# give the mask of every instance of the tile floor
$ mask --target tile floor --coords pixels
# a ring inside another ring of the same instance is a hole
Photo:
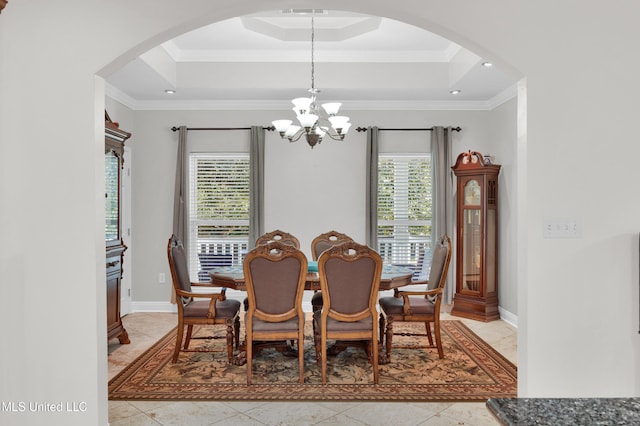
[[[344,402],[219,402],[109,401],[109,419],[110,425],[258,425],[400,425],[442,426],[451,425],[467,425],[478,426],[499,424],[483,403],[454,403]],[[130,345],[120,345],[116,339],[109,342],[109,380],[177,324],[176,313],[133,313],[124,317],[123,322],[131,340]],[[517,362],[516,355],[517,329],[502,320],[485,323],[459,318],[476,333],[513,363]],[[442,319],[451,318],[443,313]]]

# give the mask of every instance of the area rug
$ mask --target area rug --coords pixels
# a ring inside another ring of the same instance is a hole
[[[208,340],[192,341],[191,347],[202,345],[221,350],[217,352],[193,352],[181,353],[177,363],[171,363],[176,334],[175,329],[162,338],[111,380],[108,387],[109,400],[239,401],[454,401],[485,401],[490,398],[509,398],[517,396],[517,368],[458,320],[441,321],[442,335],[445,358],[440,360],[435,349],[419,348],[427,342],[415,337],[395,336],[390,363],[379,366],[379,385],[373,385],[372,370],[364,350],[352,346],[337,355],[328,357],[328,385],[322,385],[320,368],[315,361],[315,351],[310,327],[305,333],[304,385],[298,383],[297,357],[287,357],[273,349],[262,350],[254,359],[252,385],[246,385],[246,366],[234,366],[227,363],[224,340]],[[423,332],[424,326],[419,324],[397,323],[395,329],[406,332]],[[200,327],[194,334],[207,335],[224,332],[219,328]]]

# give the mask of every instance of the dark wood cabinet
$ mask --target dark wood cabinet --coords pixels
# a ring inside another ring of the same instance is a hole
[[[499,320],[498,301],[498,253],[497,249],[498,233],[498,177],[501,165],[493,164],[480,153],[469,151],[459,155],[455,164],[452,168],[457,178],[456,227],[456,289],[451,314],[463,317],[484,321]]]
[[[129,336],[122,323],[120,309],[122,272],[123,256],[127,248],[123,241],[121,231],[121,175],[123,167],[124,143],[132,134],[119,129],[118,124],[111,121],[107,113],[105,111],[105,230],[106,264],[107,330],[108,340],[117,337],[122,344],[130,343]]]

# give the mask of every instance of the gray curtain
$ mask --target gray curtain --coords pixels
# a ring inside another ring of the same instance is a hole
[[[186,126],[179,126],[179,135],[177,157],[175,181],[174,203],[173,208],[173,233],[178,239],[182,241],[185,247],[188,247],[186,240],[188,233],[186,229],[187,223],[186,200],[186,189],[187,181],[185,160],[186,162],[187,138],[187,130]]]
[[[367,202],[366,221],[367,245],[374,250],[378,250],[377,231],[378,203],[377,205],[378,183],[378,140],[379,130],[376,126],[367,128],[367,169],[366,196]]]
[[[451,157],[452,143],[452,131],[451,127],[434,126],[431,135],[431,144],[433,189],[433,200],[434,212],[432,232],[432,247],[434,247],[435,241],[445,234],[449,236],[453,239],[454,214],[453,193],[453,173],[451,169],[452,161]],[[444,292],[444,303],[451,303],[455,290],[453,278],[455,269],[454,264],[454,257],[452,257],[452,262],[447,279],[447,283]]]
[[[250,215],[249,238],[249,248],[253,248],[258,237],[264,233],[264,162],[265,134],[265,129],[261,126],[251,126],[250,156]]]
[[[182,242],[185,247],[189,247],[186,240],[188,235],[187,228],[186,195],[187,177],[187,170],[185,162],[187,155],[187,130],[186,126],[179,126],[179,133],[175,181],[174,201],[173,210],[173,234]],[[175,293],[172,287],[171,296],[171,303],[176,303]]]

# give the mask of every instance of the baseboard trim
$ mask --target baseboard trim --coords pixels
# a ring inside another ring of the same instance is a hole
[[[135,302],[131,301],[131,313],[146,312],[177,312],[177,308],[176,305],[169,302]]]
[[[508,323],[516,328],[518,327],[518,317],[512,313],[500,307],[498,308],[500,315],[500,319]]]

